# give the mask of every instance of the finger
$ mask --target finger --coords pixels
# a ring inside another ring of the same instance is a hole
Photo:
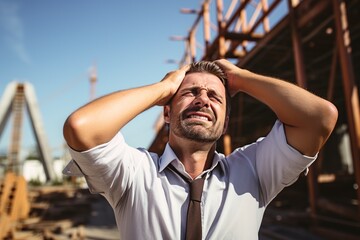
[[[173,74],[174,74],[175,71],[170,71],[172,72],[168,72],[161,80],[162,81],[166,79]]]
[[[177,72],[179,73],[183,71],[186,72],[190,69],[190,64],[185,64],[187,65],[184,65],[177,70],[174,70],[169,72],[165,75],[161,81],[162,81],[168,78],[174,74],[178,73]]]
[[[222,68],[226,68],[228,65],[228,61],[225,59],[219,59],[213,62],[217,63],[216,64]]]
[[[183,65],[179,70],[187,72],[190,68],[190,64],[185,64],[187,65]]]

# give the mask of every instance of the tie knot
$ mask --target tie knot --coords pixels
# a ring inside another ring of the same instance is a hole
[[[199,178],[194,180],[189,183],[190,189],[190,200],[197,201],[197,202],[201,202],[201,197],[203,189],[204,179],[205,178]]]

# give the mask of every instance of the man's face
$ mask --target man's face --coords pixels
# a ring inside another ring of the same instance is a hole
[[[225,88],[219,78],[212,74],[208,73],[191,73],[186,75],[175,96],[174,96],[170,105],[165,106],[164,111],[165,121],[170,124],[170,134],[173,134],[178,137],[193,140],[200,142],[214,142],[219,139],[221,135],[225,132],[228,118],[226,116],[226,97]]]

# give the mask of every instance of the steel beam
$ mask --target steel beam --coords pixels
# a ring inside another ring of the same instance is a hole
[[[355,77],[353,65],[351,57],[351,42],[349,30],[347,22],[346,5],[344,0],[333,0],[334,22],[335,20],[336,37],[342,77],[344,93],[350,137],[351,141],[351,149],[354,167],[354,171],[357,188],[357,197],[358,203],[360,203],[360,119],[359,95],[357,86],[355,82]],[[360,204],[358,205],[358,215],[360,221]]]
[[[304,61],[303,53],[301,43],[301,38],[298,29],[294,7],[292,0],[288,0],[289,16],[290,22],[289,20],[289,25],[291,29],[292,42],[294,55],[295,67],[296,81],[299,86],[305,89],[307,88],[307,80],[305,68]],[[317,187],[317,178],[315,170],[316,165],[312,165],[308,174],[307,180],[308,184],[309,200],[311,211],[312,214],[315,215],[317,211],[316,202],[318,194]]]

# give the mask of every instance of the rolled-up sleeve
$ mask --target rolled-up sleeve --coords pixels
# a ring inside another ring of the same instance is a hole
[[[312,157],[303,155],[287,143],[283,124],[277,120],[268,136],[258,141],[256,151],[256,169],[259,179],[265,202],[269,203],[283,188],[290,185],[296,181],[301,173],[308,170],[306,169],[314,162],[318,155]]]
[[[138,165],[140,164],[142,158],[146,158],[146,154],[141,150],[128,146],[120,132],[108,142],[97,146],[91,149],[82,152],[78,152],[72,149],[69,150],[72,158],[68,165],[64,168],[63,173],[67,175],[79,176],[84,175],[91,193],[99,193],[105,195],[110,202],[116,202],[130,186]]]

